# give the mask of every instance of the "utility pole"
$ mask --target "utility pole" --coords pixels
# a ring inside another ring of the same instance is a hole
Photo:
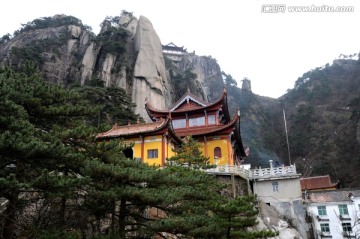
[[[287,143],[288,153],[289,164],[291,165],[290,149],[289,144],[288,136],[287,127],[285,113],[284,108],[283,111],[284,120],[285,130]]]

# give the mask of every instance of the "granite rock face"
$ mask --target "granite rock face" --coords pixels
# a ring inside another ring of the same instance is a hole
[[[211,102],[217,99],[222,91],[223,83],[221,71],[220,67],[215,59],[209,56],[199,56],[193,53],[185,54],[183,59],[179,65],[180,70],[183,71],[188,68],[192,68],[197,77],[196,81],[198,82],[199,88],[203,90],[203,98]]]
[[[151,100],[153,106],[159,109],[165,109],[169,107],[171,102],[170,87],[166,74],[165,64],[162,51],[162,46],[160,40],[151,23],[146,17],[141,16],[138,22],[135,37],[135,51],[138,52],[134,68],[133,92],[132,97],[133,101],[137,106],[136,112],[144,116],[146,113],[144,106],[145,99]]]
[[[27,31],[20,34],[14,37],[9,41],[0,45],[0,65],[11,65],[19,68],[24,65],[27,60],[36,60],[40,63],[42,72],[47,80],[53,83],[66,85],[70,84],[80,77],[80,70],[77,68],[79,60],[84,54],[89,43],[89,32],[79,26],[73,25],[64,26],[51,27]]]
[[[7,41],[0,44],[0,66],[9,65],[21,68],[27,60],[34,59],[39,63],[40,69],[44,74],[45,79],[56,84],[62,84],[66,86],[74,84],[84,85],[94,78],[100,78],[106,87],[114,86],[123,88],[132,97],[132,101],[136,104],[136,112],[146,120],[150,120],[144,108],[145,99],[151,100],[156,108],[163,109],[168,108],[173,102],[171,95],[172,90],[166,72],[160,39],[150,21],[146,17],[142,16],[138,19],[128,12],[124,12],[119,16],[105,19],[102,24],[102,29],[97,36],[82,24],[80,20],[74,24],[66,24],[67,19],[77,19],[62,15],[57,15],[50,19],[37,19],[36,22],[42,22],[46,24],[28,28]],[[48,27],[43,26],[47,24],[50,25],[62,18],[65,24]]]

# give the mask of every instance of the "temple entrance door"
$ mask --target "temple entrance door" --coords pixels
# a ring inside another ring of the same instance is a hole
[[[133,159],[133,149],[131,148],[127,148],[123,150],[123,152],[126,158]]]

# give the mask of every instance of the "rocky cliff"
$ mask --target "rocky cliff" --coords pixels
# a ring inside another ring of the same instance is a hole
[[[54,83],[69,86],[76,84],[85,85],[94,78],[100,78],[106,86],[115,86],[124,88],[136,104],[136,111],[146,120],[147,116],[144,107],[144,103],[147,97],[153,102],[154,106],[161,109],[170,106],[173,101],[172,94],[172,89],[167,76],[160,40],[150,21],[145,17],[136,18],[130,13],[124,11],[121,16],[110,18],[104,20],[100,34],[96,36],[78,19],[69,16],[59,15],[49,18],[36,19],[21,29],[11,40],[4,42],[0,45],[0,65],[9,65],[20,68],[26,60],[35,60],[40,66],[45,78]]]

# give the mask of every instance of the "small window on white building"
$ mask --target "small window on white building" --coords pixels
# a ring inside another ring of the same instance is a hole
[[[344,232],[352,232],[352,228],[351,223],[342,223],[342,227]]]
[[[347,205],[343,204],[342,205],[338,205],[339,209],[339,214],[342,215],[348,215],[349,213],[348,212]]]
[[[330,233],[330,230],[329,223],[322,223],[321,225],[320,223],[321,232],[326,233]]]
[[[319,206],[317,207],[318,211],[318,215],[322,216],[326,216],[327,215],[326,206]]]
[[[278,182],[272,182],[273,192],[278,192],[279,191],[279,187]]]

